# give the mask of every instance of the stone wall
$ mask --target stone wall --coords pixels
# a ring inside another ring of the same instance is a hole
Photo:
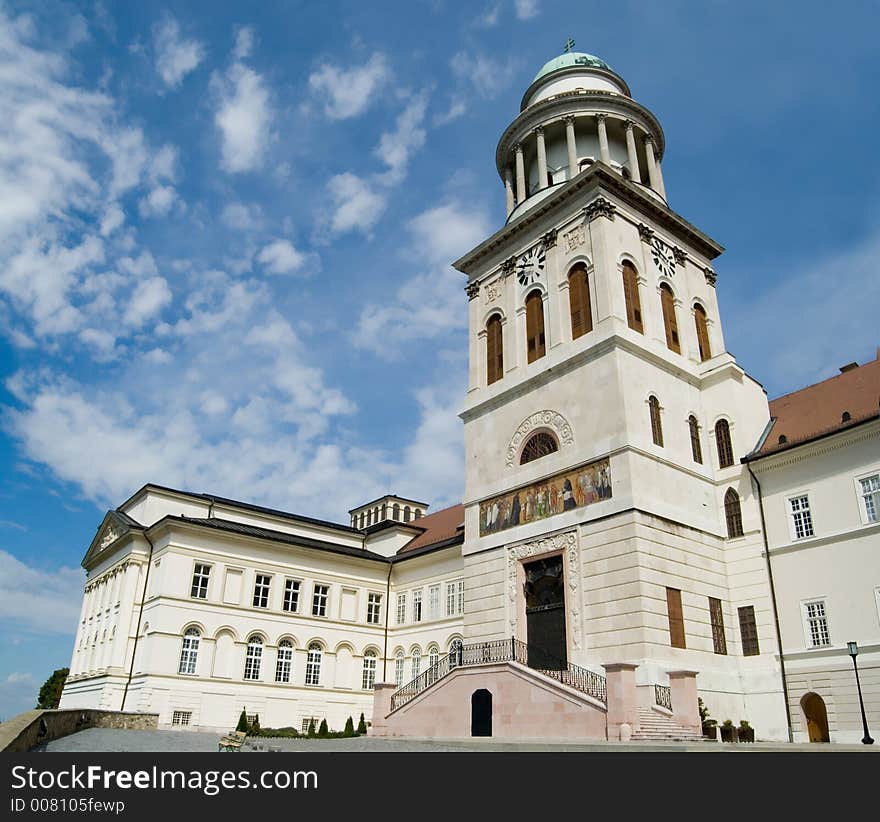
[[[158,725],[158,714],[150,713],[133,713],[87,709],[76,710],[36,710],[23,713],[0,725],[0,752],[26,752],[39,745],[84,729],[94,727],[120,729],[156,729]]]

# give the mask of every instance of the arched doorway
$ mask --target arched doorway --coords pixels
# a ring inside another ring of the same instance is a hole
[[[810,742],[830,742],[826,708],[823,699],[817,693],[809,692],[802,697],[800,704],[806,720]]]
[[[472,694],[471,701],[472,716],[471,729],[471,735],[475,737],[492,737],[492,696],[491,692],[485,689],[478,689]]]

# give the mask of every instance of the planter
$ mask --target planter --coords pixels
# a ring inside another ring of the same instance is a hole
[[[741,728],[736,729],[739,741],[742,742],[754,743],[755,737],[754,728]]]
[[[703,725],[702,729],[702,733],[703,737],[709,739],[713,740],[717,740],[718,736],[718,729],[716,725]]]
[[[737,728],[732,726],[722,726],[720,728],[721,738],[722,742],[727,742],[734,743],[738,742],[738,737]]]

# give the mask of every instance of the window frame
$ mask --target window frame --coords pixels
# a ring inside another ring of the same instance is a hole
[[[559,453],[559,443],[556,437],[549,431],[545,429],[541,429],[532,433],[524,442],[520,452],[519,465],[525,465],[555,453]],[[541,449],[545,453],[537,453],[533,456],[527,453],[532,445],[532,443],[542,443]],[[552,449],[547,450],[546,446],[542,445],[549,441],[553,445]]]
[[[328,618],[329,602],[330,584],[315,582],[313,585],[313,590],[311,615],[315,617]],[[319,613],[319,597],[323,597],[320,601],[321,613]],[[324,593],[320,594],[318,589],[323,589]]]
[[[695,464],[703,465],[703,460],[700,433],[700,428],[699,421],[695,414],[690,414],[687,421],[688,426],[693,460]]]
[[[698,346],[698,355],[700,358],[700,362],[705,362],[712,358],[711,339],[709,333],[708,313],[703,305],[696,300],[693,305],[693,309]]]
[[[279,642],[276,652],[275,683],[290,684],[293,672],[293,642],[289,639],[285,638]]]
[[[451,617],[463,614],[464,586],[464,579],[459,579],[447,581],[446,586],[446,616]]]
[[[829,610],[827,606],[828,597],[824,595],[801,600],[801,608],[802,622],[804,630],[805,646],[807,650],[820,649],[826,649],[832,647],[831,633]],[[820,619],[824,620],[825,633],[827,638],[827,642],[822,644],[814,644],[812,627],[810,621],[812,619]],[[809,610],[811,605],[821,605],[823,613],[820,617],[810,617]]]
[[[546,320],[544,308],[544,292],[540,289],[532,289],[526,296],[524,301],[526,317],[527,364],[530,364],[546,356]]]
[[[486,376],[488,386],[502,379],[504,371],[504,365],[503,361],[504,351],[503,337],[504,323],[502,315],[496,311],[487,319],[485,327],[486,333],[486,363],[487,369]]]
[[[756,656],[760,655],[760,644],[756,617],[754,605],[739,606],[737,610],[740,629],[740,637],[743,656]],[[748,636],[753,631],[754,636]],[[748,627],[748,631],[743,629]],[[747,617],[744,621],[744,615]]]
[[[687,648],[683,613],[682,590],[666,586],[666,598],[670,643],[671,647],[683,649]],[[674,605],[677,608],[679,616],[674,616]]]
[[[362,679],[361,690],[373,690],[374,688],[377,666],[378,655],[373,649],[367,649],[364,654],[362,668]]]
[[[666,344],[668,350],[678,354],[682,354],[681,343],[681,336],[678,327],[674,291],[666,281],[660,283],[659,289],[661,302],[661,310],[663,318]]]
[[[191,725],[193,711],[191,710],[174,709],[172,713],[171,727],[175,726],[182,727]]]
[[[593,331],[592,307],[591,293],[589,279],[589,270],[585,262],[580,261],[573,264],[569,270],[567,277],[569,296],[569,315],[572,340],[577,339]],[[580,322],[576,323],[576,314],[580,314]],[[576,276],[578,278],[577,285],[574,284]]]
[[[863,525],[875,525],[880,524],[880,489],[868,493],[872,495],[877,495],[879,499],[874,503],[875,511],[875,519],[870,519],[867,508],[866,495],[862,489],[862,482],[877,477],[880,484],[880,468],[876,468],[859,474],[854,477],[854,486],[856,491],[859,510],[860,520]]]
[[[400,649],[395,655],[394,659],[395,663],[394,670],[395,684],[398,689],[402,687],[406,684],[405,679],[405,653]]]
[[[727,655],[728,652],[727,647],[723,611],[723,603],[721,599],[714,597],[708,597],[713,646],[713,652],[718,655]]]
[[[735,453],[732,441],[732,427],[729,419],[725,417],[721,417],[716,422],[713,428],[715,439],[715,444],[719,470],[723,470],[735,465]],[[722,441],[719,437],[719,430],[726,431],[726,439],[724,443],[724,447],[722,450]],[[723,423],[724,427],[718,429]]]
[[[317,642],[311,642],[307,647],[306,669],[305,672],[304,685],[311,687],[320,687],[321,671],[322,667],[324,648]]]
[[[810,503],[810,495],[808,490],[786,495],[785,503],[789,529],[790,538],[792,542],[800,542],[816,535],[812,509]],[[798,535],[799,528],[804,532]],[[796,503],[802,507],[795,508]]]
[[[419,623],[423,621],[424,612],[423,607],[423,588],[417,588],[412,591],[413,596],[412,601],[412,619],[413,623]]]
[[[649,417],[653,444],[659,447],[664,447],[661,412],[662,410],[659,399],[655,394],[651,394],[648,398]]]
[[[181,649],[179,657],[178,674],[186,676],[197,676],[197,668],[202,632],[198,627],[190,625],[184,632],[182,639]]]
[[[248,636],[246,648],[246,655],[243,676],[243,681],[255,681],[259,683],[261,674],[263,653],[265,646],[265,640],[259,633],[255,633]],[[259,653],[252,653],[252,649],[259,648]]]
[[[192,577],[190,598],[202,600],[207,600],[210,581],[210,574],[213,564],[198,561],[193,563],[193,568]],[[197,586],[197,578],[204,580],[204,586]],[[201,575],[198,569],[205,568],[207,572]],[[197,593],[197,590],[203,591],[201,595]]]
[[[745,536],[743,519],[742,514],[742,499],[734,487],[730,485],[725,492],[723,505],[725,514],[725,520],[727,532],[727,539],[738,539]],[[737,527],[731,530],[731,512],[728,510],[729,504],[728,500],[732,491],[735,498],[736,506],[735,514],[736,518],[735,523]],[[737,530],[739,533],[732,533],[732,530]]]
[[[396,617],[396,625],[402,625],[406,624],[408,592],[405,591],[396,593],[396,609],[395,613]]]
[[[381,624],[382,594],[375,592],[368,592],[366,610],[366,624]],[[371,618],[372,615],[376,618]]]
[[[440,619],[441,587],[440,583],[434,583],[428,586],[428,621]]]
[[[252,602],[252,607],[263,609],[268,609],[271,595],[271,586],[273,575],[262,572],[255,572]],[[259,597],[261,601],[265,600],[262,604],[258,603],[258,591],[261,587],[265,587],[265,592]],[[261,580],[266,580],[266,583],[261,583]]]
[[[640,293],[640,286],[638,269],[632,261],[625,259],[620,262],[622,275],[625,303],[627,324],[630,329],[644,335],[644,321],[641,304]],[[632,272],[631,276],[628,271]]]
[[[287,613],[299,613],[301,600],[302,586],[302,580],[297,578],[289,577],[285,577],[285,582],[282,599],[282,610]],[[290,594],[295,594],[295,607],[288,607],[289,601],[293,598]],[[296,587],[295,593],[292,588],[293,583]]]

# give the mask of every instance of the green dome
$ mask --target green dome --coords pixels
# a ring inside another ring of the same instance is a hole
[[[560,70],[580,66],[584,66],[611,70],[610,66],[600,58],[586,53],[572,52],[566,52],[547,62],[536,75],[533,82],[535,82],[543,77]]]

